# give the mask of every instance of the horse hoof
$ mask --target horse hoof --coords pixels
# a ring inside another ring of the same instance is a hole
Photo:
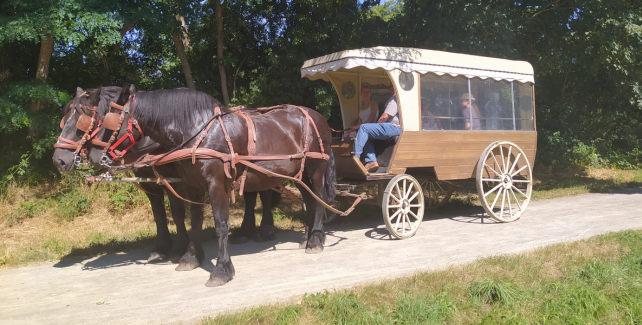
[[[216,287],[221,286],[225,284],[231,280],[231,278],[227,277],[219,277],[211,276],[210,278],[205,284],[206,287]]]
[[[247,237],[243,236],[229,236],[229,238],[228,240],[230,244],[234,244],[235,245],[240,244],[244,244],[250,241],[251,240]]]
[[[304,240],[300,242],[299,245],[299,249],[305,249],[307,245],[307,240]]]
[[[161,262],[167,260],[168,256],[166,254],[162,254],[157,252],[152,252],[149,257],[147,261],[149,263],[156,263]]]
[[[323,252],[323,246],[317,246],[313,247],[307,247],[305,251],[306,254],[318,254],[322,252]]]
[[[184,256],[180,259],[179,264],[176,268],[175,270],[178,271],[189,271],[193,270],[199,266],[200,266],[200,263],[196,257],[192,255],[188,256]]]

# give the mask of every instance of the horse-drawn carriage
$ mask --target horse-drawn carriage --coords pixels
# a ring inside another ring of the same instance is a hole
[[[392,84],[397,95],[402,133],[397,137],[387,140],[374,140],[379,169],[369,174],[355,153],[355,138],[333,138],[332,148],[336,160],[337,174],[340,178],[337,188],[337,195],[348,196],[359,186],[377,186],[377,194],[361,202],[381,205],[385,223],[392,236],[401,239],[415,235],[424,215],[424,210],[438,207],[447,202],[453,191],[453,184],[449,181],[475,178],[481,205],[492,219],[502,222],[513,221],[520,217],[530,201],[532,186],[531,163],[535,160],[537,134],[535,130],[533,67],[526,62],[410,48],[376,47],[335,53],[306,61],[301,69],[302,78],[330,81],[338,93],[344,129],[355,124],[359,113],[361,87],[372,88],[373,100],[383,102],[389,95],[387,89]],[[464,131],[464,121],[471,121],[471,126]],[[473,109],[463,110],[462,101]],[[327,214],[329,220],[338,214]],[[463,111],[471,116],[462,116]]]
[[[381,205],[385,224],[393,237],[404,239],[415,234],[423,218],[425,208],[437,207],[447,201],[452,192],[451,180],[475,178],[481,203],[491,218],[504,222],[518,219],[529,204],[532,187],[531,162],[535,159],[536,139],[533,97],[533,68],[525,62],[408,48],[377,47],[336,53],[306,61],[301,70],[303,78],[329,80],[338,91],[344,128],[355,124],[361,106],[357,92],[367,85],[376,101],[384,101],[391,84],[397,95],[400,136],[373,144],[380,169],[369,172],[355,155],[355,138],[332,137],[327,121],[317,112],[309,108],[287,105],[258,109],[254,112],[243,109],[226,108],[209,95],[188,89],[179,89],[135,92],[134,87],[108,87],[84,91],[78,87],[76,96],[67,106],[53,160],[61,171],[70,171],[88,157],[93,165],[106,167],[89,179],[101,181],[117,180],[111,176],[133,169],[140,176],[129,181],[154,180],[159,185],[147,187],[158,231],[157,242],[149,261],[164,259],[172,246],[164,211],[161,183],[169,190],[170,202],[183,212],[174,217],[177,225],[179,254],[183,254],[176,270],[192,270],[203,262],[202,232],[204,192],[208,193],[218,238],[218,258],[207,285],[218,286],[231,280],[235,273],[228,250],[229,200],[234,200],[235,192],[265,192],[290,179],[299,189],[307,206],[306,231],[299,246],[309,253],[320,253],[324,249],[323,208],[345,215],[360,201]],[[357,197],[351,208],[344,213],[328,205],[336,196]],[[183,194],[191,204],[192,227],[189,236],[184,225],[184,209],[177,202]],[[376,195],[353,194],[358,187],[375,185]],[[168,175],[181,180],[182,190],[173,191]],[[118,165],[127,156],[135,162]]]

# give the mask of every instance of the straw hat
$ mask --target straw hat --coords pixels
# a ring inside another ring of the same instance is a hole
[[[475,98],[473,97],[469,97],[469,93],[465,93],[461,96],[460,100],[475,100]]]

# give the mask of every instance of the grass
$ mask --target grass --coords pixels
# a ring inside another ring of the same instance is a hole
[[[199,324],[388,324],[538,324],[542,323],[561,324],[642,324],[642,230],[630,230],[594,237],[576,242],[559,244],[516,255],[497,256],[481,259],[473,263],[433,272],[417,273],[411,276],[341,291],[317,293],[305,296],[290,304],[268,305],[214,317],[203,318]]]
[[[33,187],[23,187],[9,186],[0,198],[0,268],[15,267],[46,262],[90,257],[136,249],[152,249],[156,232],[152,215],[145,195],[131,185],[121,184],[103,185],[95,190],[87,190],[80,175],[66,177],[57,183],[48,183]],[[555,172],[536,168],[534,173],[536,177],[533,194],[534,200],[596,192],[642,185],[642,171],[595,169],[584,172],[570,171]],[[276,227],[283,230],[302,230],[304,214],[298,202],[284,196],[282,205],[274,211]],[[479,205],[474,182],[459,181],[450,205]],[[230,210],[230,222],[232,229],[241,225],[243,201],[240,197]],[[377,215],[380,208],[361,204],[349,220],[357,220],[360,215]],[[214,238],[212,211],[205,206],[205,238]],[[260,222],[261,208],[260,203],[256,209],[257,222]],[[170,219],[170,231],[175,232],[175,228]]]

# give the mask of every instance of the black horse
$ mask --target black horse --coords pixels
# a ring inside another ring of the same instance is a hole
[[[185,207],[183,202],[169,191],[165,191],[163,186],[152,183],[140,183],[141,187],[149,199],[157,229],[156,243],[149,257],[147,262],[159,262],[168,258],[173,247],[174,253],[183,256],[188,249],[189,239],[184,220],[185,216]],[[255,218],[254,211],[257,193],[253,192],[247,193],[245,203],[246,208],[242,226],[236,233],[236,242],[246,241],[250,238],[257,240],[270,240],[274,238],[272,208],[278,204],[281,195],[272,191],[263,191],[261,195],[264,208],[260,231],[255,234]],[[77,130],[76,123],[79,116],[76,111],[71,109],[71,105],[76,103],[81,96],[89,97],[93,95],[92,101],[99,95],[99,102],[96,108],[98,118],[104,117],[109,110],[109,103],[116,101],[121,92],[121,87],[102,87],[100,92],[96,93],[91,89],[85,91],[78,87],[74,100],[67,104],[64,113],[61,137],[67,139],[78,142],[82,136],[82,131]],[[73,157],[73,150],[58,147],[54,152],[53,160],[61,172],[71,171],[75,167],[75,163],[68,163],[69,157]],[[164,191],[168,195],[172,216],[177,228],[177,242],[173,243],[168,229],[164,201]],[[90,148],[88,157],[91,164],[99,168],[104,149],[91,142],[87,142],[86,146]],[[128,156],[135,156],[138,152],[156,148],[161,149],[155,142],[148,138],[144,138],[129,150]],[[203,219],[202,205],[193,204],[190,208],[192,220],[198,222]],[[138,177],[155,177],[151,168],[140,168],[133,171],[134,175]],[[160,172],[169,177],[177,177],[177,173],[171,165],[158,166]],[[179,263],[177,270],[191,270],[197,266],[192,263]],[[95,139],[103,139],[110,134],[103,129],[96,134]],[[178,192],[183,193],[181,184],[175,186]],[[134,93],[135,89],[132,84],[128,92]],[[200,257],[199,264],[204,258]]]
[[[163,90],[137,93],[129,101],[129,89],[124,87],[118,103],[128,102],[126,106],[132,111],[125,117],[135,119],[145,134],[165,148],[175,148],[182,145],[189,148],[196,142],[196,138],[215,117],[215,106],[220,108],[222,124],[215,120],[199,146],[223,153],[230,154],[229,143],[239,155],[247,155],[248,125],[243,117],[221,106],[219,102],[207,94],[186,89]],[[334,158],[330,147],[331,135],[327,121],[315,111],[308,108],[289,107],[253,118],[257,138],[255,155],[291,155],[290,159],[267,160],[254,162],[258,167],[274,173],[294,177],[305,167],[301,175],[303,183],[312,190],[315,195],[329,202],[334,199],[335,175]],[[208,192],[214,216],[219,248],[217,263],[206,285],[211,286],[221,285],[231,280],[235,273],[228,250],[229,212],[229,201],[233,191],[233,179],[227,176],[236,167],[235,175],[242,175],[246,168],[243,164],[233,165],[216,159],[196,159],[194,163],[190,159],[177,161],[175,169],[185,181],[185,192],[190,200],[202,199],[203,190]],[[324,208],[301,185],[297,184],[307,207],[306,231],[302,243],[308,253],[321,253],[325,240],[322,221]],[[269,176],[250,167],[247,171],[245,182],[245,191],[254,192],[270,189],[282,183],[282,178]],[[200,229],[193,229],[190,238],[196,255],[203,254],[201,233]],[[79,97],[79,103],[89,108],[97,104],[97,96]],[[306,150],[307,141],[307,152],[318,153],[326,152],[325,160],[309,157],[303,161],[301,156]],[[317,126],[318,134],[312,129],[306,116]],[[85,114],[92,115],[90,111],[83,108]]]

